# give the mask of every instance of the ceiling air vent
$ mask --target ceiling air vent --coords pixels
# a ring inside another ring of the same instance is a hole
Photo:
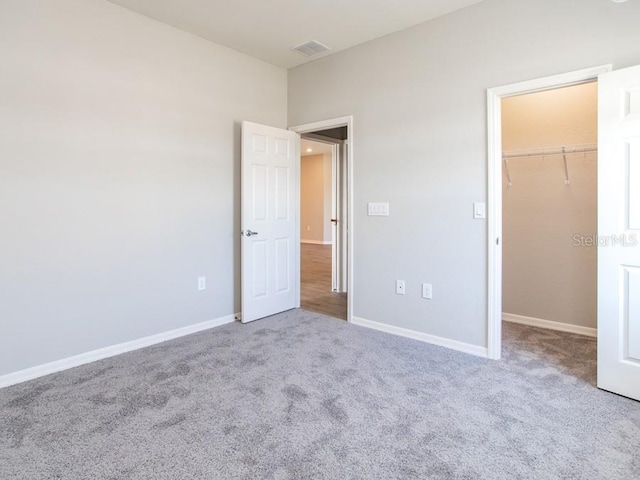
[[[308,57],[314,56],[316,55],[330,50],[330,48],[323,44],[317,41],[313,40],[312,41],[306,42],[293,48],[296,51]]]

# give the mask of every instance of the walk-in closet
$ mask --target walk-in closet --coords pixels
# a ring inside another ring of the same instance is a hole
[[[597,84],[594,82],[506,98],[502,102],[503,180],[503,320],[596,336],[597,237]]]

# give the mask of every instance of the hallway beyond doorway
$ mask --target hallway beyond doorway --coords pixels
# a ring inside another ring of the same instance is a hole
[[[331,290],[331,245],[301,244],[301,308],[320,313],[344,320],[347,320],[347,293],[336,293]]]

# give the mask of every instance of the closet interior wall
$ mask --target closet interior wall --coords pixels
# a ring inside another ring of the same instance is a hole
[[[597,142],[597,86],[596,82],[508,98],[502,101],[503,152],[508,159],[509,185],[505,167],[503,180],[503,313],[596,329],[597,253],[594,243],[597,227],[597,152],[593,150]],[[564,155],[543,153],[554,150],[559,152],[564,148],[570,152],[574,149],[586,150]],[[513,158],[513,153],[526,153],[530,155]]]

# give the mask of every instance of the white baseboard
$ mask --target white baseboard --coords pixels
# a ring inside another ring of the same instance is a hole
[[[408,338],[443,347],[459,351],[465,353],[485,358],[489,357],[487,348],[473,345],[424,333],[406,329],[353,316],[351,323],[383,332]]]
[[[541,328],[577,334],[597,338],[597,329],[593,328],[564,323],[541,319],[506,313],[503,313],[502,317],[503,321]]]
[[[102,348],[70,357],[7,374],[0,376],[0,388],[6,387],[82,365],[153,345],[234,322],[236,315],[229,315],[220,318],[188,326],[130,341]]]
[[[332,245],[333,242],[331,241],[325,241],[309,240],[301,239],[300,242],[304,244],[324,245]]]

